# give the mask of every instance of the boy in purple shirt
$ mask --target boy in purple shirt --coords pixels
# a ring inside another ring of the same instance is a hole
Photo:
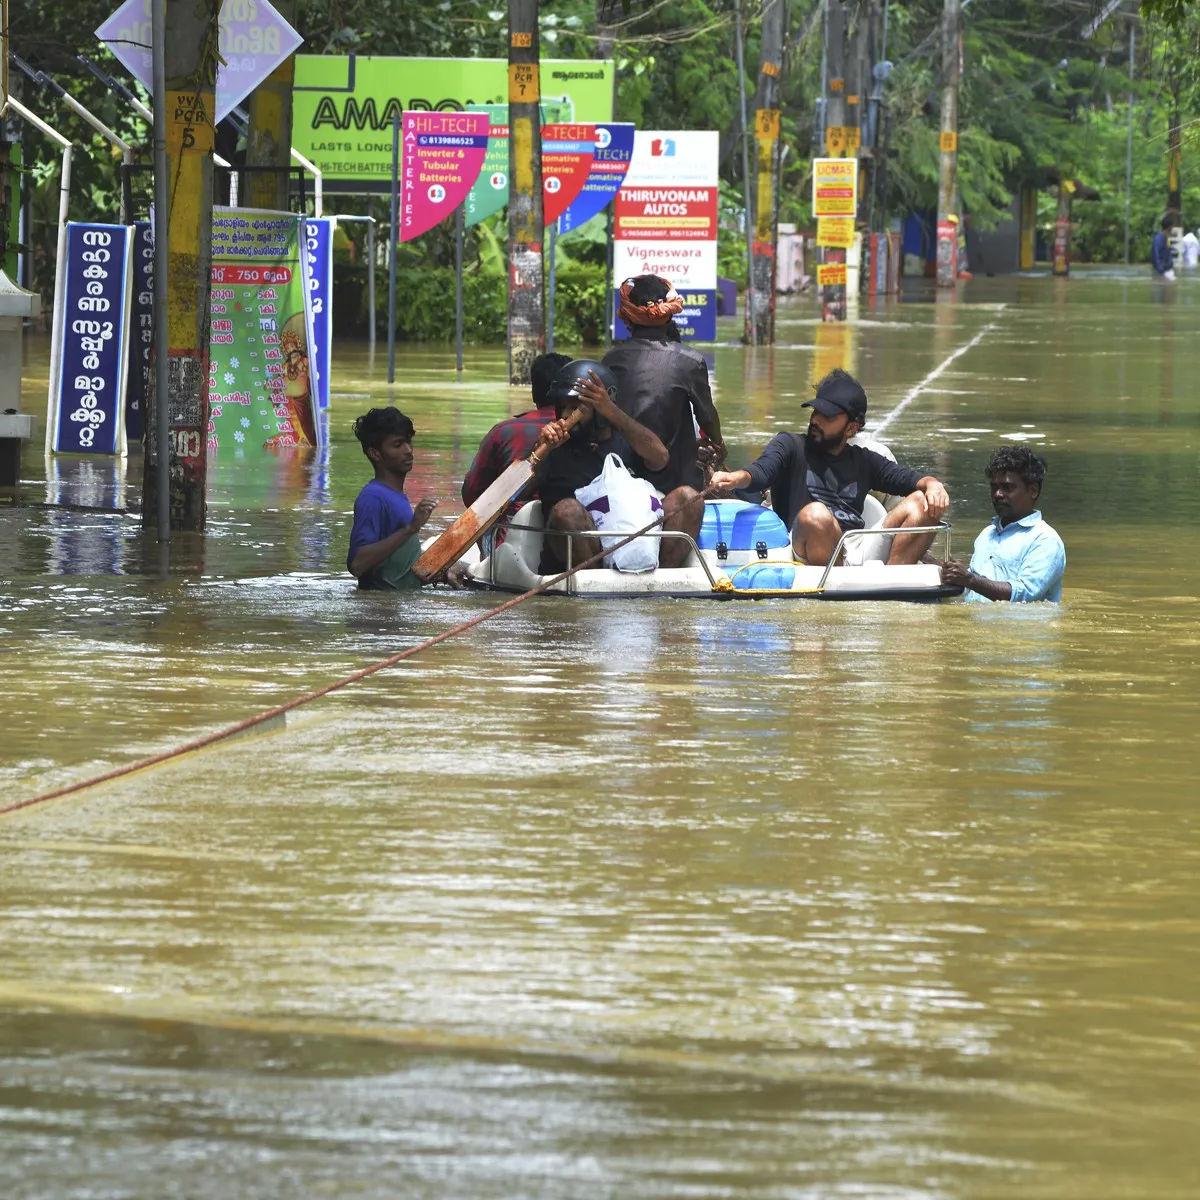
[[[372,409],[355,420],[354,433],[375,470],[375,478],[364,486],[356,500],[347,561],[348,571],[358,579],[359,588],[405,590],[421,586],[411,569],[421,552],[419,533],[438,505],[435,499],[425,498],[414,509],[404,491],[405,479],[412,468],[415,428],[411,419],[394,407]],[[455,586],[460,586],[462,570],[453,566],[446,577]]]

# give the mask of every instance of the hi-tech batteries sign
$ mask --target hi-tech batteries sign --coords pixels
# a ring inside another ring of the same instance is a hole
[[[399,236],[403,243],[425,232],[454,211],[465,199],[480,173],[489,141],[489,116],[480,112],[453,113],[404,112],[403,117],[400,193]]]
[[[297,55],[295,73],[292,145],[323,170],[325,192],[354,193],[389,192],[392,167],[392,125],[395,116],[404,112],[455,113],[473,106],[508,104],[508,64],[506,59],[467,58],[463,59]],[[609,61],[543,59],[539,67],[543,120],[592,123],[608,121],[612,116],[613,63]],[[561,106],[549,116],[547,102],[557,101]]]
[[[596,141],[591,167],[587,179],[580,193],[560,219],[559,232],[566,233],[584,224],[594,216],[604,211],[618,193],[626,176],[632,156],[635,129],[633,123],[601,123],[596,126]]]
[[[595,150],[596,128],[593,124],[558,123],[541,126],[541,156],[544,222],[547,226],[556,221],[579,195],[587,181]]]
[[[615,200],[614,278],[618,286],[628,277],[652,273],[669,281],[684,299],[685,311],[675,319],[684,340],[713,341],[716,335],[717,234],[719,132],[715,131],[636,131],[629,170]],[[615,328],[618,337],[629,336],[619,319]]]

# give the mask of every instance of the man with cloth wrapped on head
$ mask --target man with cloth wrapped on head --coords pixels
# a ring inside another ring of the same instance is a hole
[[[683,301],[669,283],[658,276],[647,274],[624,280],[620,289],[619,316],[630,331],[630,339],[616,343],[601,361],[615,374],[618,384],[617,405],[623,412],[653,432],[668,449],[668,463],[660,470],[647,469],[644,476],[660,492],[667,495],[682,485],[699,490],[705,486],[705,472],[699,460],[721,464],[726,456],[719,418],[712,398],[707,367],[702,355],[682,345],[673,317],[683,311]],[[697,426],[704,443],[697,441]]]

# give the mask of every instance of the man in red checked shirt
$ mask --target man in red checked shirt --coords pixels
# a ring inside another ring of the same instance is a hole
[[[471,506],[483,493],[512,463],[526,458],[533,450],[544,427],[555,419],[555,404],[546,399],[553,379],[561,368],[572,361],[567,355],[545,354],[535,359],[531,366],[532,395],[536,409],[496,424],[483,439],[462,485],[461,494],[464,504]],[[532,493],[522,499],[535,498]]]

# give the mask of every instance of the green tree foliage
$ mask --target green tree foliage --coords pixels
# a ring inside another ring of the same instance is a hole
[[[1086,257],[1119,258],[1123,240],[1128,11],[1120,9],[1086,39],[1083,33],[1105,6],[1097,0],[974,0],[964,12],[959,165],[962,198],[977,229],[1002,220],[1021,186],[1045,186],[1052,170],[1100,190],[1100,201],[1076,204],[1077,248]],[[721,270],[739,279],[743,273],[739,96],[734,37],[734,0],[548,0],[540,6],[544,54],[590,58],[605,38],[618,65],[618,117],[646,127],[719,129],[721,136]],[[1200,1],[1142,0],[1135,88],[1134,255],[1141,257],[1166,200],[1166,132],[1176,110],[1184,128],[1183,181],[1185,221],[1200,222],[1193,162],[1200,153]],[[895,215],[936,206],[942,0],[890,0],[887,57],[896,65],[883,90],[881,135],[891,152],[877,204]],[[506,7],[497,0],[299,0],[297,20],[309,53],[504,57]],[[59,81],[138,149],[139,163],[147,164],[149,129],[75,60],[85,52],[127,78],[91,35],[119,0],[25,0],[11,7],[10,48]],[[780,196],[781,220],[810,224],[810,180],[821,77],[822,28],[814,0],[791,0],[782,82],[784,164]],[[98,136],[48,92],[36,90],[13,71],[14,91],[77,143],[72,217],[116,219],[119,196],[119,162]],[[603,324],[603,239],[597,227],[560,240],[560,304],[581,335]],[[33,198],[31,240],[42,283],[48,281],[55,243],[58,152],[27,128],[24,148]],[[453,262],[452,234],[447,224],[404,249],[404,269],[436,273],[426,298],[444,325],[445,274]],[[487,229],[468,234],[467,261],[476,295],[489,295],[505,276],[498,241]],[[749,96],[758,56],[760,0],[743,0]],[[345,211],[372,212],[386,224],[386,202],[364,198],[338,198]],[[236,135],[224,130],[222,151],[236,151]],[[494,335],[487,319],[476,323],[481,338]]]

